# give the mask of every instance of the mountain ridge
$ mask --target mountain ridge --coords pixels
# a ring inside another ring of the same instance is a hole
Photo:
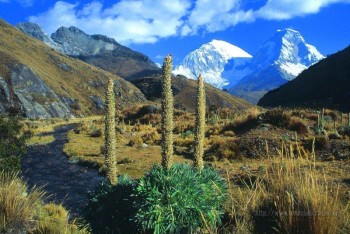
[[[155,63],[147,56],[139,52],[133,50],[120,44],[112,38],[102,35],[97,34],[91,35],[87,34],[82,30],[74,26],[66,27],[60,27],[49,37],[37,24],[29,22],[25,22],[15,25],[23,32],[37,39],[42,41],[49,46],[62,53],[69,56],[78,58],[90,64],[117,75],[127,80],[131,80],[137,78],[144,73],[160,73],[159,69]]]

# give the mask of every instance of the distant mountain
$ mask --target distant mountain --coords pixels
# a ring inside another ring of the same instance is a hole
[[[99,35],[88,35],[76,27],[62,27],[52,34],[50,39],[42,30],[39,25],[31,23],[22,23],[16,26],[25,33],[41,41],[60,52],[74,58],[80,59],[86,62],[99,67],[107,71],[119,74],[137,86],[148,99],[156,102],[160,100],[161,90],[161,70],[159,64],[155,64],[146,56],[138,52],[132,50],[119,44],[113,39]],[[173,81],[174,99],[176,107],[193,111],[195,103],[196,82],[180,77],[174,77]],[[234,97],[227,93],[207,85],[207,106],[213,105],[219,107],[228,107],[234,109],[244,109],[252,107],[251,104],[239,98]],[[102,105],[103,103],[101,99],[94,100]]]
[[[49,37],[43,32],[39,25],[29,22],[17,24],[16,26],[23,32],[41,41],[60,52],[69,56],[78,58],[90,64],[101,68],[125,79],[130,80],[141,77],[145,74],[154,73],[159,73],[160,71],[156,64],[152,62],[150,58],[143,54],[132,50],[129,48],[121,45],[113,39],[102,35],[89,35],[75,27],[61,27]]]
[[[231,74],[231,76],[234,80],[235,76],[241,81],[229,88],[229,92],[245,99],[253,103],[257,103],[260,98],[268,91],[278,87],[288,81],[293,79],[305,69],[323,59],[324,57],[314,46],[307,44],[302,36],[299,32],[292,29],[285,29],[283,30],[278,30],[272,37],[265,41],[257,53],[254,55],[252,60],[244,65],[236,68]]]
[[[196,79],[200,73],[203,77],[205,82],[210,84],[215,87],[221,88],[235,81],[234,80],[230,81],[221,74],[225,71],[225,67],[230,61],[230,68],[232,69],[251,59],[252,56],[243,50],[238,47],[231,44],[227,42],[219,40],[212,40],[210,43],[204,44],[199,48],[189,53],[184,59],[179,66],[174,69],[173,73],[183,75],[191,79]]]
[[[280,87],[265,94],[258,103],[258,105],[269,107],[279,106],[294,107],[330,108],[339,108],[341,111],[350,112],[350,46],[345,49],[326,58],[304,71],[293,80]]]
[[[121,78],[103,70],[80,61],[61,54],[52,49],[41,42],[26,35],[17,29],[0,19],[0,109],[0,113],[20,113],[29,118],[36,118],[67,117],[103,113],[104,105],[105,88],[108,79],[113,78],[115,85],[116,103],[119,108],[129,106],[134,103],[146,101],[145,97],[135,86]],[[35,25],[30,31],[47,43],[52,43]]]

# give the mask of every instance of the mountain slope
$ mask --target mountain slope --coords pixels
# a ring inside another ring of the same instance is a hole
[[[197,81],[188,79],[183,76],[179,75],[172,78],[172,87],[174,98],[174,105],[176,108],[183,109],[194,112],[195,111],[197,86]],[[220,107],[225,107],[236,110],[244,110],[253,107],[252,104],[240,98],[238,98],[228,93],[218,89],[208,84],[205,84],[206,99],[206,103],[207,107],[213,106]],[[152,77],[145,77],[144,79],[140,79],[132,81],[145,95],[149,99],[153,101],[159,102],[161,97],[161,76],[154,76]]]
[[[282,86],[265,94],[258,103],[259,105],[272,107],[275,106],[303,107],[324,108],[337,108],[343,111],[350,112],[350,46],[345,49],[328,57],[304,71],[296,78]]]
[[[322,59],[323,57],[314,46],[307,44],[302,36],[299,32],[292,29],[286,29],[282,30],[278,30],[271,38],[264,42],[262,46],[250,62],[239,68],[236,74],[245,73],[245,74],[238,83],[229,89],[229,92],[245,99],[253,103],[255,103],[268,91],[278,87],[288,81],[293,79],[305,69]],[[236,75],[232,74],[233,78]]]
[[[231,82],[222,76],[226,64],[231,60],[231,69],[245,62],[251,58],[251,55],[246,52],[238,47],[224,41],[218,40],[212,40],[210,43],[204,44],[199,48],[193,51],[186,56],[179,66],[174,69],[173,73],[183,75],[191,79],[197,79],[198,75],[201,74],[206,82],[218,88],[222,88],[223,86],[227,85]]]
[[[56,32],[52,34],[50,39],[37,24],[27,22],[18,24],[17,27],[25,33],[43,42],[60,52],[69,56],[78,58],[90,64],[98,67],[124,78],[124,79],[131,80],[139,77],[145,74],[159,72],[159,68],[145,55],[138,52],[134,51],[127,47],[121,45],[111,38],[101,35],[89,35],[75,27],[60,27]]]
[[[0,19],[0,112],[7,112],[16,109],[23,112],[27,117],[34,118],[60,117],[84,114],[100,113],[104,107],[103,101],[105,90],[105,85],[109,77],[113,78],[115,82],[116,101],[117,107],[124,107],[136,102],[145,101],[144,95],[132,84],[122,79],[107,72],[75,59],[63,55],[55,51],[44,44],[24,34],[4,21]]]

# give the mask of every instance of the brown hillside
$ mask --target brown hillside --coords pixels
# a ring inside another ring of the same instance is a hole
[[[51,89],[56,95],[62,99],[75,99],[75,106],[80,106],[74,111],[85,115],[89,114],[101,112],[97,107],[96,100],[104,100],[105,85],[108,78],[112,77],[116,83],[116,106],[124,107],[136,102],[145,101],[144,95],[132,84],[119,77],[83,62],[63,55],[55,51],[41,42],[34,39],[26,35],[17,29],[0,19],[0,77],[3,77],[12,89],[11,80],[11,76],[13,72],[13,68],[20,64],[30,68],[32,72],[43,80]]]
[[[175,107],[191,111],[195,110],[197,86],[197,81],[188,79],[183,76],[177,76],[172,78],[172,88],[174,96],[174,101]],[[205,86],[206,92],[206,101],[207,107],[222,107],[231,108],[237,110],[243,110],[248,109],[254,106],[254,105],[242,99],[220,90],[210,85],[206,84]],[[152,77],[148,77],[141,79],[133,80],[132,83],[136,85],[145,95],[149,99],[153,101],[159,101],[161,94],[161,77],[156,75]]]

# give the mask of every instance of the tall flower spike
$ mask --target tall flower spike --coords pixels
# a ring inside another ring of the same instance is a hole
[[[162,119],[161,123],[162,135],[162,148],[161,152],[162,158],[162,166],[166,169],[170,169],[172,165],[173,159],[173,137],[172,133],[173,129],[173,97],[171,87],[171,82],[172,62],[172,58],[169,54],[164,60],[162,71],[162,99],[161,103],[162,111]]]
[[[197,99],[196,111],[195,134],[195,144],[194,161],[194,165],[200,172],[203,168],[203,160],[204,148],[205,126],[205,111],[206,106],[205,99],[205,91],[203,79],[200,74],[198,78]]]
[[[112,184],[117,184],[117,178],[116,155],[116,143],[115,120],[115,107],[114,86],[113,79],[109,79],[107,87],[106,96],[106,102],[107,110],[105,118],[105,155],[105,159],[106,173],[108,181]]]

